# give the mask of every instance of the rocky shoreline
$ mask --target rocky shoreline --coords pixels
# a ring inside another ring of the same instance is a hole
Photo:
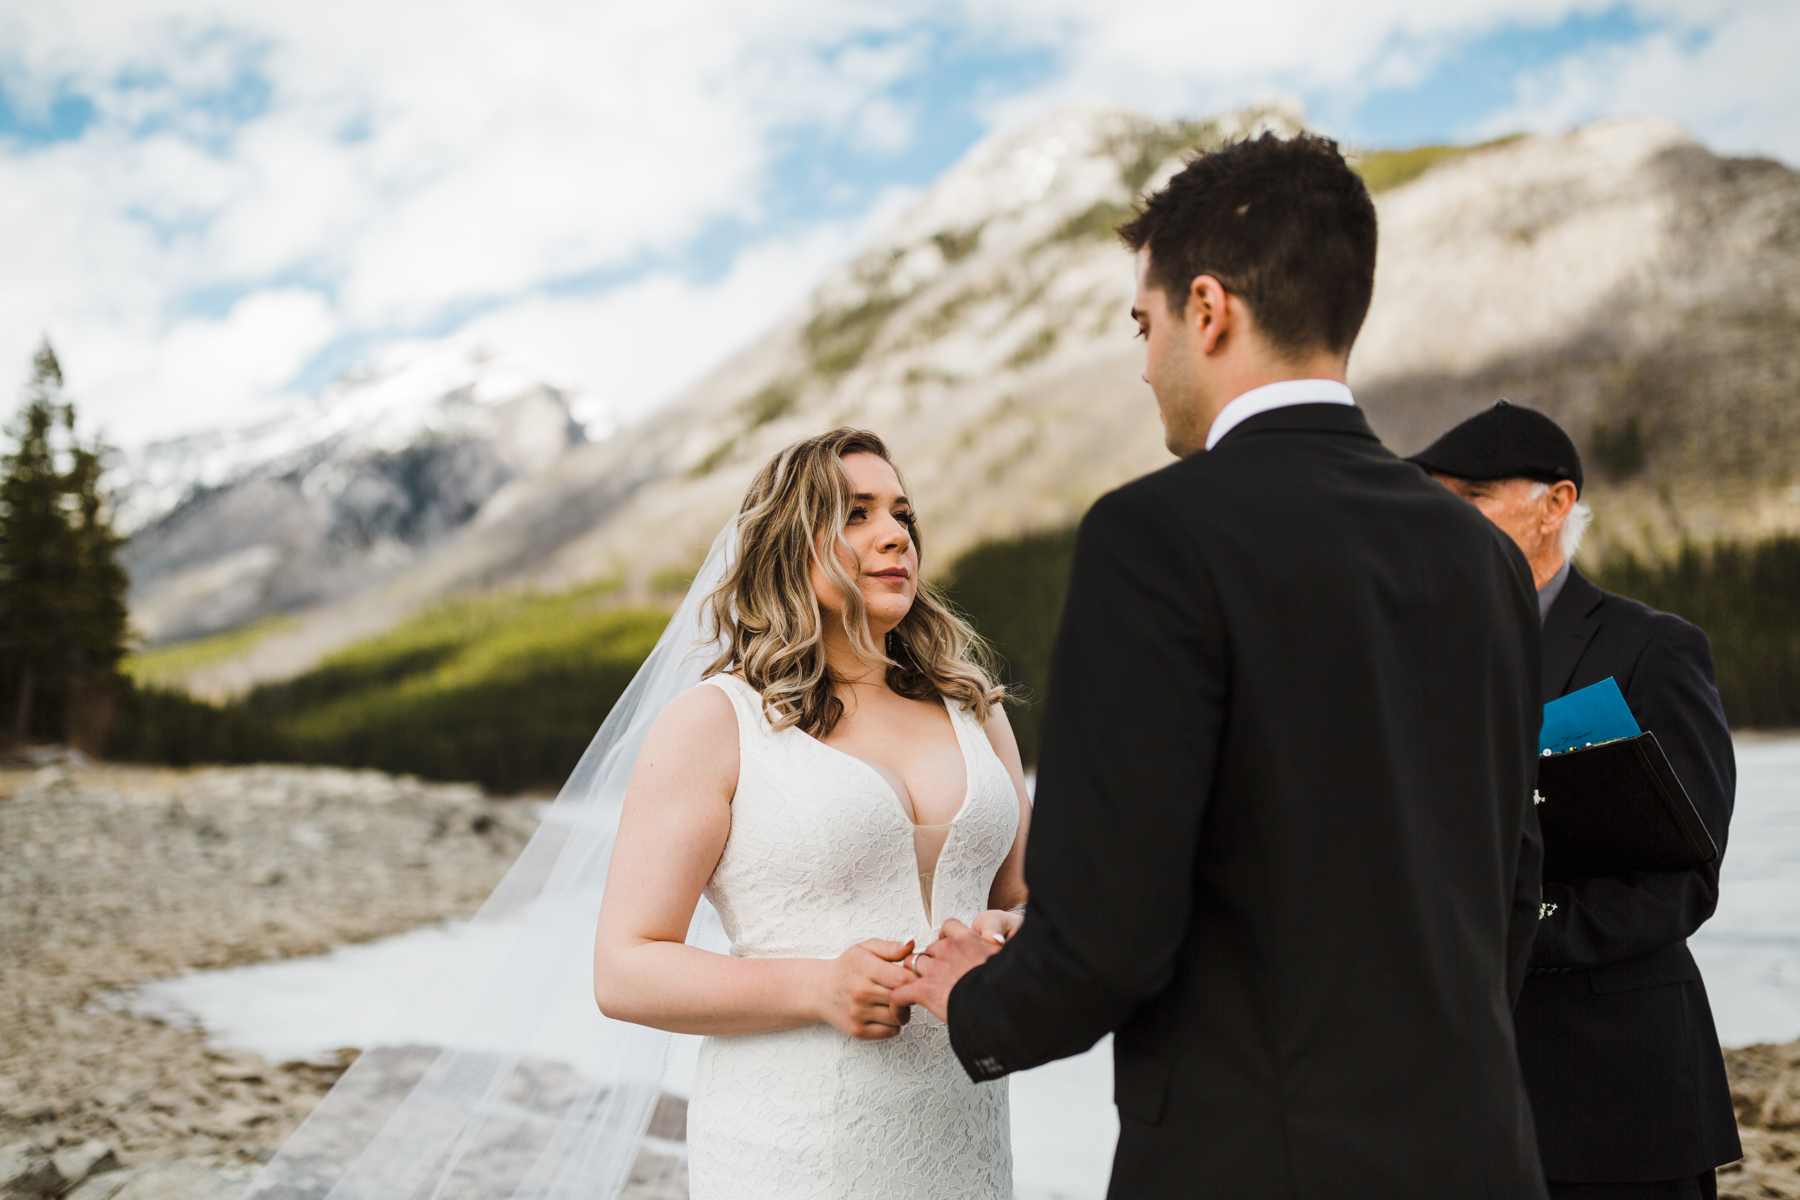
[[[528,798],[490,798],[474,788],[337,768],[280,766],[174,769],[96,764],[56,754],[37,764],[0,769],[0,1198],[69,1196],[77,1200],[230,1200],[356,1057],[353,1050],[285,1063],[208,1046],[201,1032],[108,1004],[109,992],[184,972],[308,955],[474,912],[536,827]],[[1720,1173],[1720,1196],[1747,1200],[1800,1200],[1800,1047],[1800,1042],[1731,1049],[1727,1054],[1747,1159]],[[637,1200],[673,1200],[686,1194],[684,1173],[677,1157],[646,1156],[627,1195]],[[678,1102],[659,1110],[652,1132],[671,1143],[684,1124]]]
[[[1745,1158],[1719,1170],[1719,1195],[1737,1200],[1793,1200],[1800,1197],[1800,1040],[1783,1044],[1759,1044],[1726,1050],[1725,1055]]]

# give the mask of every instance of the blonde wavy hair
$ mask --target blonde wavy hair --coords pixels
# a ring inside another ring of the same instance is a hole
[[[724,635],[725,647],[705,673],[736,672],[760,692],[771,723],[779,730],[794,726],[821,740],[835,728],[845,709],[833,691],[825,647],[825,614],[811,583],[811,569],[815,564],[840,592],[844,633],[864,659],[886,663],[886,683],[898,694],[916,699],[946,698],[964,705],[983,721],[1007,693],[995,680],[992,649],[937,589],[920,579],[912,608],[879,648],[871,634],[859,585],[827,546],[850,548],[844,536],[854,492],[841,460],[852,453],[871,453],[894,465],[882,438],[864,429],[840,428],[786,447],[759,471],[740,505],[736,562],[704,604],[705,621],[712,636]],[[911,539],[924,557],[917,525]]]

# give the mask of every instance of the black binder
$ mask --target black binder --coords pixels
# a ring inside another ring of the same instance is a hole
[[[1686,870],[1717,858],[1717,847],[1652,732],[1539,758],[1536,811],[1545,843],[1544,879],[1557,882],[1640,871]]]

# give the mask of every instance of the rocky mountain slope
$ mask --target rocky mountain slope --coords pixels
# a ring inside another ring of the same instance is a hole
[[[191,686],[214,693],[301,670],[334,647],[448,595],[495,586],[563,587],[605,575],[641,582],[695,562],[757,466],[781,444],[840,423],[866,424],[888,436],[923,517],[928,559],[942,567],[975,540],[1072,521],[1099,492],[1168,460],[1128,318],[1132,262],[1110,234],[1135,197],[1177,169],[1184,151],[1258,128],[1294,129],[1292,115],[1260,109],[1201,123],[1166,124],[1123,112],[1065,112],[982,142],[894,225],[823,284],[810,301],[667,408],[603,441],[575,447],[497,493],[466,523],[375,585],[306,611],[226,663],[195,672]],[[1588,496],[1599,512],[1591,552],[1800,528],[1800,407],[1800,175],[1775,162],[1718,157],[1666,123],[1628,122],[1436,152],[1368,153],[1359,162],[1377,193],[1382,238],[1374,307],[1352,363],[1352,383],[1378,430],[1403,453],[1501,395],[1545,409],[1570,427],[1591,464]]]
[[[587,438],[560,392],[492,354],[433,354],[369,367],[347,377],[303,409],[244,427],[208,431],[156,442],[126,460],[119,524],[133,533],[123,558],[132,580],[133,622],[152,643],[229,629],[259,617],[355,595],[434,546],[470,519],[493,494],[514,480],[532,475]]]

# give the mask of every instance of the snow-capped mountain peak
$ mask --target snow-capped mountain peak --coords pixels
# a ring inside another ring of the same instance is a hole
[[[318,395],[282,412],[259,414],[241,424],[186,433],[153,441],[125,455],[114,474],[119,499],[114,521],[121,532],[132,533],[155,522],[197,493],[215,491],[256,474],[279,473],[328,459],[399,453],[425,440],[474,437],[493,441],[500,458],[516,472],[529,472],[588,436],[571,414],[566,397],[520,362],[482,347],[411,347],[389,352],[351,370]],[[533,419],[525,419],[520,401],[534,398]]]

